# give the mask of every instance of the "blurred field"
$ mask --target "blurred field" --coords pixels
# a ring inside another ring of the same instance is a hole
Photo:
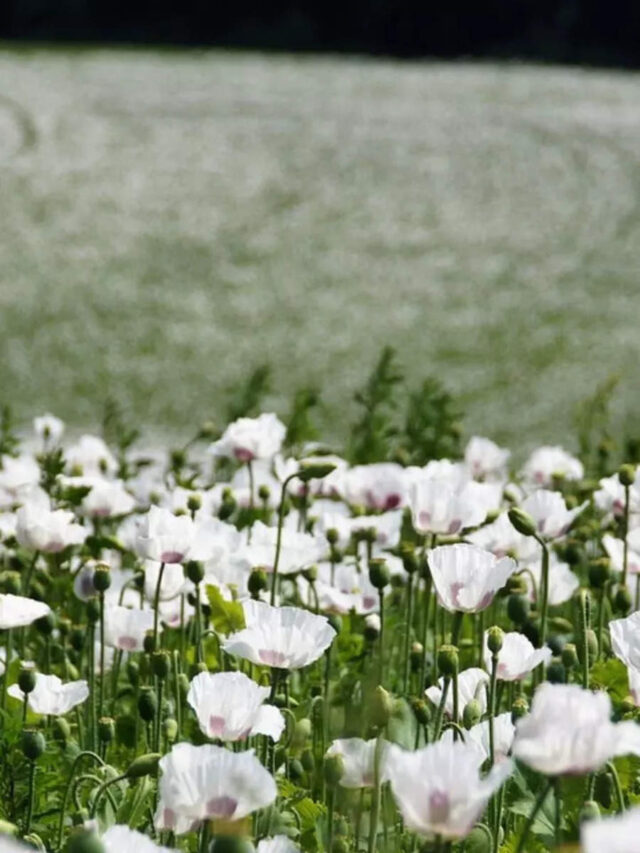
[[[180,432],[222,409],[228,388],[263,359],[272,362],[277,393],[268,403],[285,411],[291,391],[307,381],[325,386],[324,426],[339,438],[354,408],[350,397],[385,342],[396,346],[412,381],[434,373],[462,398],[469,428],[505,441],[566,440],[573,405],[612,371],[622,374],[625,401],[619,413],[638,412],[640,345],[640,76],[566,69],[426,64],[173,52],[4,50],[0,55],[0,392],[22,418],[49,409],[83,427],[97,423],[106,393],[117,397],[154,431]]]

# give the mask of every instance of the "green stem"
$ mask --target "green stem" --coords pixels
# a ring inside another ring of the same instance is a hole
[[[90,811],[90,817],[94,818],[97,810],[97,806],[100,799],[103,794],[110,785],[117,783],[127,778],[126,772],[125,773],[105,781],[98,789],[93,800]]]
[[[6,653],[5,658],[5,671],[2,680],[2,688],[1,707],[3,711],[6,707],[7,690],[9,675],[9,669],[11,661],[13,649],[13,632],[10,627],[7,631],[7,640],[5,649]]]
[[[182,717],[182,699],[180,691],[179,674],[179,653],[176,649],[173,654],[173,670],[175,694],[176,722],[177,722],[177,742],[181,741]]]
[[[542,540],[538,540],[542,546],[541,591],[541,611],[540,648],[544,647],[546,643],[548,608],[549,586],[549,552],[547,546]],[[544,673],[544,667],[542,664],[542,670]]]
[[[412,625],[413,611],[413,574],[409,574],[407,582],[407,611],[404,642],[404,663],[403,686],[403,693],[406,697],[408,693],[410,668],[410,642]]]
[[[384,589],[379,589],[379,602],[380,624],[379,647],[378,678],[378,683],[380,686],[384,686],[384,648],[385,637],[384,600]]]
[[[624,813],[626,810],[623,793],[618,773],[614,763],[611,761],[607,763],[607,767],[613,779],[618,805],[618,809],[619,813]]]
[[[373,853],[375,849],[380,808],[380,800],[381,786],[380,782],[381,758],[383,739],[382,731],[378,733],[374,755],[374,782],[372,808],[370,819],[369,835],[368,842],[368,853]]]
[[[153,647],[154,651],[158,651],[158,643],[159,611],[159,606],[162,580],[165,568],[165,563],[161,562],[158,579],[156,586],[154,598],[154,615],[153,638]],[[197,610],[199,613],[199,602],[196,603]]]
[[[328,851],[332,851],[333,847],[334,829],[334,811],[335,787],[332,785],[329,792],[328,807]]]
[[[60,850],[62,846],[62,839],[67,806],[75,771],[80,761],[85,757],[89,757],[93,760],[97,761],[100,765],[105,765],[100,756],[90,750],[86,750],[79,753],[74,760],[71,769],[69,777],[63,798],[58,827],[57,849]]]
[[[36,762],[32,760],[29,763],[29,771],[28,794],[27,809],[24,834],[27,835],[30,833],[33,810],[35,784]]]
[[[532,825],[549,792],[553,785],[553,779],[549,779],[541,789],[535,802],[533,809],[528,817],[521,835],[516,849],[516,853],[524,853],[526,840]]]
[[[106,673],[105,670],[105,631],[104,608],[104,592],[99,592],[100,618],[100,676],[98,718],[102,717],[104,712],[104,689]]]
[[[428,636],[429,621],[431,598],[431,577],[429,573],[425,579],[425,591],[424,595],[425,603],[425,616],[424,620],[422,641],[423,649],[420,676],[420,681],[418,693],[421,696],[425,688],[426,680],[426,659]]]
[[[624,531],[623,554],[623,567],[621,585],[625,588],[626,583],[628,564],[628,540],[629,518],[630,496],[630,487],[625,485],[624,490],[625,494],[624,517]]]
[[[491,659],[491,672],[490,685],[489,708],[489,747],[490,753],[489,757],[490,763],[490,767],[493,767],[495,762],[495,745],[494,722],[496,706],[496,690],[497,684],[498,654],[492,652]]]
[[[280,556],[282,532],[284,516],[284,507],[287,487],[290,481],[297,477],[297,472],[288,477],[283,481],[278,509],[278,523],[277,530],[276,549],[273,568],[272,585],[271,590],[270,603],[274,607],[278,581],[278,568]]]

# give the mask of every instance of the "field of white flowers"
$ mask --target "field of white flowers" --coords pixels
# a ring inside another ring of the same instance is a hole
[[[508,449],[477,435],[464,443],[446,405],[433,399],[406,436],[390,429],[382,402],[393,379],[393,362],[386,352],[359,397],[366,412],[344,456],[305,440],[302,414],[285,424],[273,413],[239,417],[222,430],[207,422],[180,445],[150,452],[138,430],[113,411],[108,443],[99,434],[66,439],[64,423],[52,414],[35,417],[30,447],[21,444],[6,410],[0,423],[0,852],[69,853],[297,853],[399,853],[509,853],[635,851],[640,828],[640,468],[619,461],[611,438],[580,458],[559,446],[540,446],[516,466]]]
[[[4,402],[11,401],[23,419],[30,417],[35,402],[86,428],[97,423],[105,394],[119,399],[139,422],[178,434],[218,411],[228,389],[257,365],[270,361],[275,375],[268,407],[284,412],[296,387],[322,385],[324,406],[320,413],[326,439],[342,438],[343,411],[363,370],[384,343],[397,346],[412,384],[431,374],[445,379],[468,412],[475,428],[519,449],[523,442],[564,441],[573,404],[613,372],[623,375],[627,396],[619,415],[638,397],[640,241],[640,104],[637,75],[525,67],[422,64],[189,52],[6,50],[0,51],[0,167],[2,218],[0,233],[0,355]]]

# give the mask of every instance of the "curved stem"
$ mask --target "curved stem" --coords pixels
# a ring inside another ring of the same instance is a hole
[[[110,785],[117,783],[127,778],[126,772],[125,773],[105,781],[98,789],[92,803],[90,811],[90,817],[93,818],[96,812],[98,803],[103,794]]]
[[[622,789],[618,773],[613,762],[611,761],[607,763],[607,768],[611,774],[613,779],[618,803],[618,809],[619,813],[624,813],[626,809]]]
[[[62,803],[58,828],[57,848],[60,849],[62,845],[62,838],[67,805],[74,774],[78,764],[83,757],[90,757],[104,767],[104,762],[98,754],[89,750],[84,750],[77,755],[72,764],[68,782],[65,791]]]

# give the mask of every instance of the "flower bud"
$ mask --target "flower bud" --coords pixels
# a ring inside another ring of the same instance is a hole
[[[105,564],[100,564],[96,566],[93,575],[93,585],[95,590],[100,593],[106,592],[111,587],[111,576],[109,566]]]
[[[412,543],[401,543],[401,557],[403,562],[403,566],[406,572],[411,575],[417,572],[419,568],[419,562],[414,547]]]
[[[418,642],[414,642],[411,647],[410,654],[410,667],[412,672],[418,672],[422,665],[425,655],[424,646]]]
[[[512,722],[514,723],[519,719],[525,716],[529,711],[529,705],[524,695],[519,695],[513,702],[511,713]]]
[[[36,685],[36,670],[35,665],[31,662],[22,662],[18,677],[18,685],[23,693],[28,694],[34,690]]]
[[[508,595],[526,595],[528,591],[527,583],[525,577],[520,574],[514,574],[509,577],[504,587],[505,593]]]
[[[135,758],[126,770],[126,776],[129,778],[141,778],[141,777],[154,774],[157,770],[158,764],[162,756],[158,753],[146,753]]]
[[[316,565],[312,565],[303,570],[302,574],[305,579],[310,583],[314,583],[317,579],[318,573],[318,569]]]
[[[32,761],[36,761],[42,754],[45,750],[46,746],[46,742],[44,736],[38,731],[31,729],[25,729],[22,733],[22,750],[25,757]]]
[[[298,478],[304,483],[308,482],[312,479],[321,479],[327,476],[334,471],[336,467],[335,464],[328,462],[312,462],[308,463],[303,463],[300,467],[297,474]]]
[[[313,754],[311,750],[307,749],[302,752],[301,757],[301,763],[305,771],[309,773],[313,772],[315,765]]]
[[[77,626],[74,626],[71,631],[69,638],[71,646],[76,652],[81,652],[84,647],[86,636],[86,630]]]
[[[343,756],[339,754],[325,755],[323,768],[324,778],[327,784],[331,787],[337,786],[344,774],[345,768]]]
[[[444,644],[438,649],[437,660],[438,670],[441,675],[448,677],[453,677],[457,673],[459,664],[458,649],[455,645]]]
[[[487,643],[489,650],[493,655],[497,655],[502,648],[504,640],[504,633],[500,627],[496,626],[493,626],[488,629],[487,636]]]
[[[178,685],[181,696],[184,701],[188,693],[190,685],[188,677],[185,673],[179,673],[178,678]]]
[[[296,782],[300,782],[303,778],[305,773],[303,765],[299,759],[291,759],[289,766],[289,774],[292,781]]]
[[[187,507],[190,513],[195,513],[201,508],[202,504],[202,499],[199,494],[193,493],[188,496],[187,501]]]
[[[392,710],[392,703],[390,695],[382,686],[377,686],[373,694],[370,706],[370,721],[373,726],[381,729],[386,726],[391,716]]]
[[[564,648],[561,655],[562,662],[567,670],[573,669],[579,667],[579,661],[575,644],[571,643],[567,643]]]
[[[211,843],[209,847],[209,853],[253,853],[253,846],[246,840],[239,836],[228,836],[218,835]]]
[[[169,654],[165,651],[156,651],[151,656],[151,670],[154,676],[162,680],[163,680],[169,675]]]
[[[632,486],[635,480],[636,471],[634,465],[627,463],[621,465],[618,471],[618,474],[620,482],[623,486],[628,487]]]
[[[611,576],[611,570],[609,558],[603,557],[591,561],[589,565],[589,583],[592,588],[597,589],[602,589]]]
[[[106,853],[104,846],[97,834],[93,829],[78,828],[71,833],[67,842],[66,849],[67,853]]]
[[[152,633],[147,633],[143,639],[143,649],[146,654],[150,655],[154,652],[155,648],[155,642],[154,637]]]
[[[428,705],[424,700],[416,698],[411,699],[411,707],[417,722],[421,725],[427,725],[431,719],[431,713]]]
[[[552,683],[562,684],[566,682],[566,670],[561,660],[557,658],[553,658],[549,664],[546,671],[547,680]]]
[[[337,544],[339,537],[338,531],[334,528],[329,528],[326,532],[326,538],[329,544],[333,546]]]
[[[57,617],[53,611],[50,612],[39,618],[33,623],[36,630],[44,636],[50,637],[57,625]]]
[[[248,580],[248,588],[250,593],[254,598],[258,597],[260,593],[268,588],[268,581],[267,574],[264,569],[258,568],[254,568],[250,574]]]
[[[591,820],[596,820],[600,818],[600,809],[597,802],[593,800],[586,800],[584,803],[579,812],[579,823]]]
[[[478,699],[472,698],[465,706],[463,710],[463,715],[462,717],[464,728],[468,730],[480,722],[482,715],[482,707]]]
[[[623,616],[629,613],[632,605],[632,601],[629,589],[625,586],[619,586],[615,594],[613,603],[615,611]]]
[[[384,589],[389,584],[390,578],[390,573],[385,560],[381,558],[375,558],[369,561],[369,579],[373,586],[380,591]]]
[[[173,718],[169,717],[164,720],[162,725],[163,729],[164,736],[168,742],[172,743],[176,740],[178,733],[178,726],[177,721]]]
[[[204,568],[201,562],[193,560],[190,560],[185,563],[184,568],[186,577],[193,583],[196,585],[202,581],[204,577]]]
[[[138,662],[130,658],[127,662],[126,667],[127,676],[130,683],[134,688],[139,684],[140,678],[140,672]]]
[[[86,603],[86,613],[88,621],[93,624],[97,623],[100,617],[100,606],[98,600],[95,598],[90,598]]]
[[[99,717],[97,728],[99,741],[103,744],[107,744],[114,740],[115,734],[115,722],[113,718],[109,717]]]
[[[509,618],[514,624],[519,626],[524,624],[529,617],[531,608],[530,602],[527,596],[519,594],[520,595],[511,595],[507,600],[507,613]]]
[[[149,722],[153,720],[157,712],[157,697],[155,692],[150,688],[143,688],[138,699],[138,709],[140,716],[145,722]]]
[[[530,514],[518,507],[512,507],[508,512],[508,518],[514,528],[521,534],[528,537],[532,536],[536,536],[537,532],[535,521]]]

